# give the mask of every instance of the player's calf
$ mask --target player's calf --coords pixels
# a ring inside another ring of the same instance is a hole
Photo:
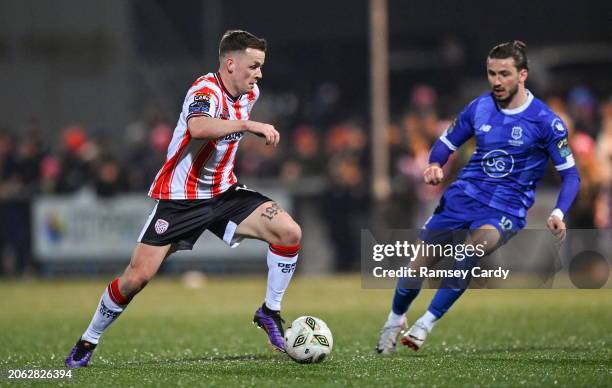
[[[138,271],[130,270],[126,269],[124,273],[120,278],[121,290],[122,294],[132,298],[145,287],[152,278],[152,276]]]
[[[163,246],[155,246],[139,243],[136,247],[132,256],[130,263],[126,268],[120,278],[120,292],[127,297],[131,299],[140,291],[144,288],[149,281],[154,277],[162,263],[173,251],[171,245]]]
[[[112,281],[106,288],[101,297],[93,317],[88,327],[71,351],[65,361],[65,365],[70,368],[76,368],[88,366],[94,350],[97,345],[102,334],[118,317],[124,311],[131,299],[123,295],[119,289],[119,278]]]
[[[296,268],[300,245],[284,246],[270,243],[267,256],[268,276],[265,300],[261,308],[256,311],[253,321],[255,323],[267,333],[269,341],[276,349],[284,351],[285,347],[283,336],[284,330],[282,325],[283,321],[280,315],[281,305],[282,299]]]
[[[100,299],[91,321],[88,327],[65,360],[65,366],[75,368],[88,366],[94,350],[98,343],[101,336],[108,328],[121,314],[135,295],[140,291],[155,274],[163,261],[171,252],[170,245],[160,247],[143,244],[138,244],[135,249],[130,263],[120,278],[116,278],[107,286]]]

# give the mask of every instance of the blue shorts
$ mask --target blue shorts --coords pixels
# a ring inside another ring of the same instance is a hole
[[[427,220],[421,231],[421,239],[428,243],[462,243],[470,232],[484,225],[494,225],[501,235],[500,245],[504,244],[519,231],[526,226],[526,220],[488,206],[467,195],[461,189],[451,185],[443,195],[438,206],[435,210],[433,216]]]

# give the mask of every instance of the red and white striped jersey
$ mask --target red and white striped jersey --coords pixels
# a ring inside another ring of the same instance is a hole
[[[166,162],[158,173],[151,187],[148,195],[155,199],[170,199],[174,200],[195,199],[208,199],[219,195],[238,181],[233,171],[238,144],[243,136],[243,132],[236,132],[215,140],[197,139],[191,137],[188,128],[188,119],[195,116],[207,116],[227,120],[248,120],[253,106],[259,96],[259,90],[256,84],[253,90],[234,99],[226,89],[218,73],[209,73],[197,79],[187,93],[167,154]]]

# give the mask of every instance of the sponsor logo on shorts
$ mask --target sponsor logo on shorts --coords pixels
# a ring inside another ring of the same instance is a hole
[[[163,219],[158,219],[155,224],[155,230],[157,234],[162,234],[166,232],[169,226],[169,222]]]

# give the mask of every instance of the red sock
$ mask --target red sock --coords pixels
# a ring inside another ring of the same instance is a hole
[[[114,303],[121,306],[126,305],[130,302],[131,299],[124,296],[123,296],[119,290],[119,278],[115,278],[108,286],[107,289],[109,296]]]

